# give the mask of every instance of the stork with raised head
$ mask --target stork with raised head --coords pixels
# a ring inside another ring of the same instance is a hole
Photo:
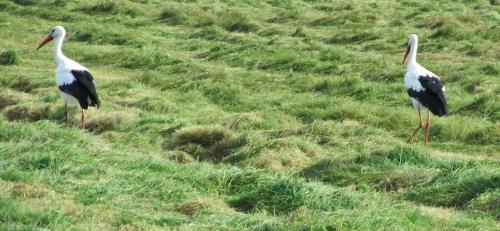
[[[448,114],[448,108],[445,93],[445,88],[437,75],[426,69],[417,63],[416,59],[418,44],[418,38],[416,34],[411,34],[408,38],[408,47],[404,56],[403,64],[408,56],[407,67],[407,71],[404,77],[404,84],[413,104],[417,111],[419,116],[419,126],[408,139],[409,143],[415,135],[423,126],[421,111],[424,107],[428,109],[427,116],[427,122],[425,128],[425,146],[427,146],[430,126],[430,112],[438,116],[444,116]]]
[[[51,31],[49,35],[41,42],[37,48],[37,51],[39,49],[52,40],[55,40],[53,51],[54,58],[56,65],[56,81],[65,105],[65,119],[66,127],[68,124],[68,104],[79,102],[81,110],[81,128],[84,129],[84,109],[86,110],[89,106],[100,107],[100,100],[97,94],[93,77],[87,68],[68,58],[62,53],[62,47],[66,33],[65,29],[61,26],[56,26]]]

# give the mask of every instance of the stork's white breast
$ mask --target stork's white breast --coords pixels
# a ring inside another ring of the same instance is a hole
[[[61,59],[56,68],[56,81],[59,87],[60,86],[65,85],[73,83],[76,79],[75,78],[71,72],[73,70],[86,70],[86,68],[74,61],[68,58],[64,57],[65,58]]]
[[[418,75],[413,74],[415,73],[407,72],[405,75],[404,80],[404,84],[407,89],[411,89],[418,92],[427,90],[421,85],[421,84],[418,78]]]
[[[56,81],[58,86],[67,85],[72,83],[76,80],[72,73],[70,71],[64,70],[59,71],[59,69],[56,73]]]

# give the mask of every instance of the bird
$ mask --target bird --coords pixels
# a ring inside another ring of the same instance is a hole
[[[445,92],[445,88],[439,77],[416,62],[416,58],[418,45],[418,37],[415,33],[408,36],[408,46],[403,59],[403,65],[408,56],[406,73],[404,76],[404,85],[413,105],[418,112],[419,120],[419,125],[415,131],[411,135],[406,142],[410,143],[415,135],[423,126],[421,110],[427,107],[427,122],[425,126],[425,141],[424,145],[427,146],[430,126],[430,113],[440,117],[448,115],[448,107]]]
[[[88,69],[75,61],[65,56],[62,51],[62,47],[66,34],[66,30],[61,26],[55,26],[50,32],[48,36],[39,44],[36,50],[38,50],[51,41],[56,40],[53,49],[53,54],[56,65],[56,81],[62,97],[64,101],[65,119],[65,125],[68,126],[68,104],[73,104],[78,103],[81,110],[81,129],[84,129],[84,110],[87,110],[89,106],[100,108],[101,102],[98,96],[94,82],[94,78]]]

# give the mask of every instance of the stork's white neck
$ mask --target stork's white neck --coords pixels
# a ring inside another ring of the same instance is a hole
[[[418,45],[418,41],[419,40],[415,39],[410,46],[410,53],[409,51],[407,66],[414,65],[416,64],[416,58]]]
[[[53,49],[54,59],[57,65],[61,64],[66,57],[64,55],[62,51],[62,47],[64,40],[65,34],[62,34],[62,35],[55,38],[55,43]]]

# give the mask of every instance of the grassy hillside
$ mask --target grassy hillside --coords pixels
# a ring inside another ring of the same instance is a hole
[[[122,0],[118,1],[0,0],[0,230],[322,230],[499,230],[500,226],[500,6],[495,0],[430,1],[407,0],[393,1],[296,0]],[[56,86],[51,48],[34,49],[54,25],[63,25],[69,33],[64,49],[65,54],[88,67],[93,72],[103,105],[87,111],[86,131],[79,129],[78,107],[71,108],[71,128],[64,128],[64,107]],[[432,117],[429,147],[424,148],[422,132],[411,145],[404,142],[417,125],[418,118],[402,84],[405,66],[401,64],[409,33],[420,35],[419,63],[442,77],[446,86],[451,116],[443,118]]]

